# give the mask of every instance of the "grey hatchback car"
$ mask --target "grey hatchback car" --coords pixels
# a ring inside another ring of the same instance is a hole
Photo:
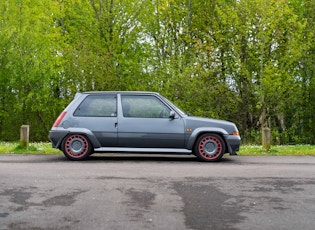
[[[118,152],[151,153],[186,154],[194,154],[201,161],[219,161],[225,153],[229,153],[234,156],[239,149],[241,139],[237,128],[234,123],[226,121],[199,117],[189,116],[165,98],[158,93],[152,92],[113,92],[106,91],[102,92],[91,92],[77,93],[74,99],[64,110],[56,120],[49,134],[52,143],[52,147],[60,149],[69,160],[81,160],[85,159],[94,152]]]

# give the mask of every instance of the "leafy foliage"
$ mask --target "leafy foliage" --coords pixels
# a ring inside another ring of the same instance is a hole
[[[0,4],[0,136],[1,140],[18,140],[19,127],[23,124],[31,124],[31,140],[47,140],[47,133],[58,114],[78,91],[101,90],[142,90],[157,91],[169,98],[190,114],[230,120],[237,124],[245,142],[259,142],[257,138],[262,127],[271,127],[275,143],[315,143],[314,127],[315,119],[315,68],[314,1],[310,0],[281,1],[277,0],[216,0],[212,1],[148,0],[55,0],[51,1],[35,0],[2,0]]]

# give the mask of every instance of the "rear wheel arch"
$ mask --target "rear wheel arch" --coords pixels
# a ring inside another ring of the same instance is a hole
[[[102,146],[91,130],[84,128],[69,128],[67,129],[63,129],[62,131],[63,135],[60,139],[57,145],[57,146],[60,150],[62,147],[63,140],[68,136],[72,134],[79,134],[85,136],[89,140],[93,147],[94,148],[98,148]]]

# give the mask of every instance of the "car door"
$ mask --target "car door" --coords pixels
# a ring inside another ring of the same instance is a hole
[[[121,105],[122,111],[118,117],[118,142],[120,147],[151,148],[184,148],[184,121],[178,116],[174,119],[169,118],[171,109],[159,98],[154,95],[135,95],[121,94]]]
[[[102,147],[110,147],[117,146],[118,142],[117,131],[117,94],[94,94],[92,95],[88,95],[82,102],[75,111],[73,115],[76,121],[78,127],[85,128],[91,130],[100,143]]]

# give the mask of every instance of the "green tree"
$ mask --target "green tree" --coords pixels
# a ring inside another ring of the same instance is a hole
[[[31,124],[31,138],[35,140],[47,140],[47,133],[57,115],[78,91],[99,90],[148,90],[157,91],[168,97],[185,110],[193,114],[230,120],[236,122],[245,141],[257,141],[261,127],[271,127],[277,143],[315,143],[314,129],[315,87],[314,71],[315,69],[314,0],[304,0],[280,1],[276,0],[215,0],[211,1],[175,0],[56,0],[52,1],[34,0],[2,0],[0,4],[0,139],[17,140],[20,124]]]
[[[60,61],[58,56],[59,38],[59,30],[54,26],[52,16],[57,6],[56,4],[51,4],[47,6],[43,1],[2,1],[0,9],[2,10],[1,19],[1,29],[0,33],[2,46],[1,54],[2,66],[0,74],[1,84],[1,113],[6,122],[1,125],[1,137],[4,139],[18,139],[19,126],[23,124],[30,124],[32,128],[40,132],[33,133],[32,137],[39,140],[43,139],[43,133],[47,136],[47,132],[51,125],[51,108],[46,105],[53,105],[57,102],[50,97],[51,87],[53,83],[50,77],[58,75]]]

